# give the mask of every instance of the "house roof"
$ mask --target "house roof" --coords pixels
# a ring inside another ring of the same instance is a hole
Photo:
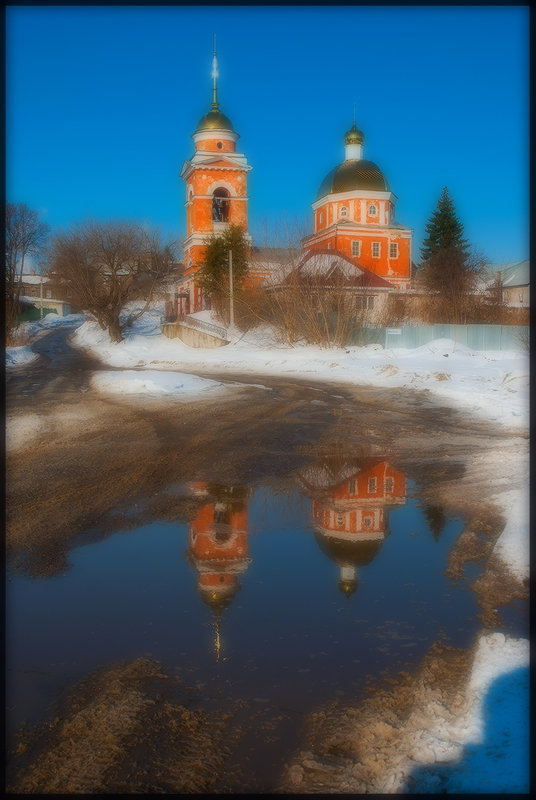
[[[530,263],[528,259],[523,261],[511,262],[506,264],[498,265],[493,268],[495,273],[500,272],[502,285],[507,288],[510,287],[521,286],[530,284]]]
[[[44,284],[48,282],[48,277],[39,275],[29,274],[22,274],[22,283],[30,285],[40,285],[41,281]]]
[[[345,285],[357,287],[365,287],[385,289],[390,289],[394,288],[393,284],[382,278],[339,251],[328,249],[312,249],[305,254],[296,269],[299,276],[313,281],[317,278],[328,279],[336,275],[342,275],[345,279]],[[291,277],[287,276],[286,281]]]

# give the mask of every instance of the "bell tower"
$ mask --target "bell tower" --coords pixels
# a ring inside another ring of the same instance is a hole
[[[202,263],[207,237],[221,233],[231,225],[238,225],[247,235],[247,174],[251,169],[244,154],[236,152],[236,143],[239,137],[228,117],[221,112],[218,100],[218,69],[215,42],[212,66],[212,100],[210,111],[201,118],[193,135],[195,149],[194,156],[184,163],[180,175],[186,183],[186,209],[185,272],[181,287],[182,292],[189,294],[191,312],[203,310],[204,304],[201,289],[195,281],[195,276]]]

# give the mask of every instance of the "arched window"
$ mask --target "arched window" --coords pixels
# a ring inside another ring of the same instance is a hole
[[[229,202],[230,194],[228,190],[222,187],[215,189],[213,194],[212,209],[212,217],[213,221],[222,222],[228,222],[229,212]]]
[[[376,205],[372,204],[369,207],[369,215],[372,216],[376,216],[377,214],[377,209]]]
[[[346,217],[347,215],[347,207],[343,206],[340,210],[340,216],[342,217]]]

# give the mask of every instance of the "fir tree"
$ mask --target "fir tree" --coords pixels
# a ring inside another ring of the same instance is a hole
[[[435,210],[425,228],[426,235],[421,248],[421,261],[426,262],[439,251],[452,248],[459,250],[462,255],[467,255],[469,250],[468,242],[463,237],[464,232],[462,224],[456,214],[453,202],[449,195],[447,187],[444,187]]]
[[[232,251],[233,292],[240,292],[248,270],[249,246],[243,231],[239,226],[231,226],[219,236],[214,235],[206,240],[206,249],[203,263],[199,272],[198,280],[205,294],[210,296],[215,306],[216,310],[221,311],[224,306],[224,299],[229,296],[229,251]]]

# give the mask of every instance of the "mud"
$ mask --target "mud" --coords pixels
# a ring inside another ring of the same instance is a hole
[[[438,642],[431,648],[415,675],[404,673],[371,691],[372,695],[354,707],[337,703],[330,704],[310,715],[306,724],[306,747],[298,752],[287,766],[279,789],[279,793],[346,793],[350,794],[395,793],[400,791],[414,767],[426,757],[427,733],[439,719],[454,719],[463,709],[466,703],[464,692],[473,659],[473,650],[456,650]],[[443,758],[430,747],[427,755],[431,763]]]
[[[157,662],[142,657],[133,661],[99,670],[71,689],[69,696],[56,707],[51,721],[18,736],[11,755],[7,785],[8,791],[19,793],[60,793],[64,794],[95,793],[198,793],[208,791],[221,781],[221,769],[229,753],[229,743],[233,741],[233,733],[228,730],[229,714],[209,714],[195,707],[196,691],[186,688],[178,676],[164,672]]]

